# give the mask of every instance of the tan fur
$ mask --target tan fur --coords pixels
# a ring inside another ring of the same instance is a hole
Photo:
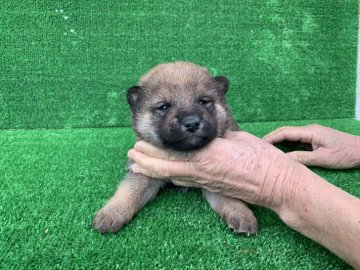
[[[161,64],[152,69],[140,78],[139,83],[140,86],[145,84],[150,83],[154,80],[159,79],[164,83],[168,81],[175,84],[181,85],[185,85],[188,80],[193,81],[195,77],[197,79],[208,79],[210,75],[206,69],[192,63],[179,61],[172,63]],[[186,76],[182,76],[181,77],[182,73],[187,73],[193,74],[193,78],[187,78]]]
[[[145,112],[145,113],[139,116],[136,120],[139,124],[140,130],[138,131],[141,132],[143,134],[148,134],[148,136],[153,138],[153,140],[159,142],[159,140],[158,136],[154,131],[152,126],[151,125],[151,113],[149,112]]]
[[[190,152],[179,152],[168,149],[162,144],[161,140],[154,127],[154,106],[164,101],[171,102],[178,108],[189,111],[192,109],[194,97],[211,94],[213,90],[209,89],[212,77],[206,69],[191,63],[183,62],[170,63],[158,65],[140,78],[139,86],[146,90],[143,94],[146,101],[134,114],[133,123],[137,133],[143,138],[157,146],[161,147],[174,154],[184,156]],[[130,221],[133,217],[146,203],[154,198],[161,187],[165,185],[164,181],[129,172],[121,183],[113,196],[108,202],[96,215],[93,222],[93,227],[101,232],[116,232],[125,224]],[[249,234],[256,233],[258,228],[257,222],[251,210],[240,200],[224,196],[218,193],[203,190],[204,196],[211,206],[228,225],[236,232]],[[206,114],[202,115],[205,121],[217,121],[217,137],[223,136],[226,130],[238,130],[236,123],[230,114],[224,100],[213,100],[216,113],[216,119]],[[166,120],[160,124],[165,128],[170,128],[178,123],[177,110],[168,112]],[[173,184],[181,185],[185,184],[172,179]]]

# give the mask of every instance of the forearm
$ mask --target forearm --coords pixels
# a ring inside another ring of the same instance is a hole
[[[360,200],[329,183],[309,170],[303,170],[304,173],[297,183],[296,192],[294,192],[291,199],[281,208],[275,210],[286,224],[295,230],[317,242],[331,251],[348,263],[356,269],[360,269]]]

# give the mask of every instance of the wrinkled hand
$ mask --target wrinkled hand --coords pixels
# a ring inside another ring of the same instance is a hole
[[[136,162],[132,166],[132,171],[156,178],[170,178],[182,181],[188,186],[200,186],[214,192],[218,192],[231,197],[235,197],[251,203],[267,207],[274,210],[280,208],[285,200],[289,201],[296,187],[296,183],[301,173],[300,169],[307,169],[290,159],[287,155],[263,140],[245,132],[229,132],[225,139],[217,138],[205,148],[196,152],[188,160],[181,159],[142,141],[136,143],[133,149],[129,151],[128,156]]]
[[[316,166],[334,169],[342,169],[355,168],[360,166],[360,137],[352,135],[319,125],[307,125],[309,126],[297,127],[283,127],[276,130],[265,136],[263,139],[272,144],[277,144],[286,141],[290,141],[311,144],[313,151],[295,151],[287,153],[294,160],[308,166]]]

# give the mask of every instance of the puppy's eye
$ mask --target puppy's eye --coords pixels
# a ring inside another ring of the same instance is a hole
[[[202,98],[199,100],[199,104],[202,105],[207,105],[211,103],[211,100],[206,98]]]
[[[169,111],[167,110],[171,107],[170,104],[164,104],[160,105],[157,109],[159,111],[164,112]]]

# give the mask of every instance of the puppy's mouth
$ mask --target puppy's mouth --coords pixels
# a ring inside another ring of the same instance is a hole
[[[184,138],[182,138],[176,141],[169,142],[163,141],[164,145],[167,147],[177,151],[190,151],[199,149],[205,146],[210,143],[213,138],[211,137],[204,136],[192,135],[193,136],[188,136]]]

